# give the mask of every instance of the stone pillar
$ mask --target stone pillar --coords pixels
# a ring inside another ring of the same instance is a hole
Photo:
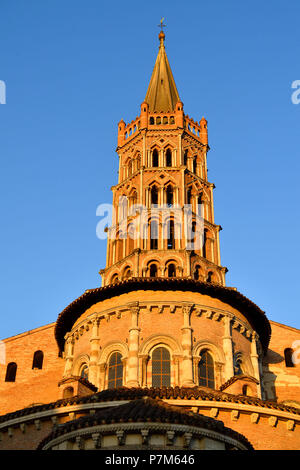
[[[150,358],[148,354],[142,354],[144,355],[139,355],[139,381],[141,385],[141,387],[146,387],[147,385],[147,365]]]
[[[106,374],[107,364],[105,363],[101,363],[99,367],[100,375],[99,386],[99,390],[104,390],[106,385]]]
[[[225,357],[224,378],[224,382],[225,382],[231,378],[234,374],[233,361],[233,348],[231,330],[231,316],[227,315],[226,314],[223,320],[224,324],[223,349],[223,350]]]
[[[261,397],[261,388],[260,381],[261,383],[260,376],[259,357],[257,351],[257,342],[258,336],[256,332],[252,332],[251,351],[251,362],[253,367],[254,373],[254,377],[259,381],[258,390],[258,395],[260,399]]]
[[[181,373],[181,382],[182,386],[194,386],[195,384],[193,378],[193,371],[192,348],[192,330],[190,322],[190,316],[193,304],[183,305],[183,327],[181,328],[182,334],[182,343],[183,355]]]
[[[129,387],[139,387],[138,376],[138,369],[139,361],[138,357],[139,339],[139,335],[140,329],[138,326],[138,322],[139,306],[138,301],[134,303],[129,305],[131,313],[131,326],[129,330],[129,349],[127,365],[127,376],[126,385]]]
[[[100,340],[99,333],[99,328],[100,320],[99,318],[95,318],[92,323],[92,332],[90,342],[90,351],[89,374],[89,381],[96,386],[98,386],[97,382],[98,376],[98,363],[99,345]]]
[[[66,340],[65,353],[65,367],[63,377],[67,377],[71,375],[72,374],[73,362],[74,342],[74,338],[73,336],[69,336]]]

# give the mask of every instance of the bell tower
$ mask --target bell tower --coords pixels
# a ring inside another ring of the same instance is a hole
[[[159,49],[145,99],[141,105],[140,115],[128,124],[121,120],[118,125],[118,146],[116,150],[119,157],[119,168],[118,183],[112,187],[113,197],[113,219],[108,234],[106,268],[100,271],[103,286],[134,277],[181,277],[219,284],[225,286],[225,273],[227,269],[221,266],[219,240],[219,232],[222,228],[214,223],[213,192],[214,184],[207,181],[207,166],[206,162],[208,149],[207,121],[204,117],[198,122],[186,115],[183,108],[165,50],[165,33],[161,30],[159,34]]]

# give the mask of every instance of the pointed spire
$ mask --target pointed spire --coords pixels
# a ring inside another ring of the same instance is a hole
[[[159,34],[160,45],[158,54],[152,74],[151,78],[145,99],[145,101],[149,106],[149,112],[174,112],[176,104],[180,99],[166,53],[164,43],[165,35],[162,29]]]

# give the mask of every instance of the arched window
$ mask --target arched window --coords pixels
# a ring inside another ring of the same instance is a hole
[[[199,386],[205,386],[214,389],[215,387],[214,366],[214,362],[212,357],[210,353],[206,350],[205,350],[201,352],[201,358],[198,364],[198,380]]]
[[[166,202],[168,207],[172,207],[173,205],[173,189],[171,185],[169,185],[166,190]]]
[[[7,365],[7,367],[5,381],[6,382],[15,382],[16,378],[17,366],[17,364],[13,362],[12,362]]]
[[[150,249],[158,249],[158,221],[156,220],[151,220],[150,223]]]
[[[165,116],[163,118],[163,124],[168,124],[168,118],[169,117]]]
[[[152,166],[154,167],[158,167],[158,153],[157,149],[154,149],[152,155]]]
[[[191,189],[188,189],[187,194],[187,204],[191,204],[191,195],[192,197],[191,193]]]
[[[63,398],[70,398],[74,396],[74,391],[73,387],[69,386],[71,387],[66,387],[63,392]]]
[[[150,266],[150,270],[149,268],[150,273],[150,277],[157,277],[157,265],[153,263]]]
[[[173,249],[175,248],[175,244],[174,227],[174,222],[173,220],[169,220],[167,224],[167,234],[168,238],[167,243],[167,249]]]
[[[130,267],[128,266],[127,266],[124,271],[123,276],[124,279],[126,279],[130,278],[132,274],[131,271]]]
[[[111,279],[111,284],[114,284],[118,282],[118,275],[116,274],[114,274]]]
[[[171,167],[172,165],[172,153],[170,149],[168,148],[166,151],[166,167]]]
[[[150,117],[150,122],[149,120],[150,125],[154,125],[154,117]]]
[[[169,277],[176,277],[176,267],[174,263],[170,263],[168,266],[167,270],[168,276]]]
[[[197,199],[197,214],[202,217],[202,194],[200,194]]]
[[[209,272],[208,273],[207,278],[207,282],[210,282],[208,283],[212,282],[212,277],[213,273],[211,271]]]
[[[241,353],[235,353],[233,358],[234,364],[234,375],[243,375],[243,368],[242,366],[243,362],[242,358]]]
[[[200,278],[200,265],[196,265],[195,268],[194,274],[194,278],[195,280],[199,280]]]
[[[170,353],[166,348],[162,347],[158,347],[153,351],[152,358],[152,387],[169,387],[171,382],[170,363]]]
[[[204,229],[203,238],[203,257],[206,258],[207,254],[207,229]]]
[[[288,367],[293,367],[295,366],[293,360],[292,361],[293,352],[294,352],[292,348],[286,348],[284,351],[285,362],[285,366]]]
[[[111,356],[109,361],[108,370],[108,387],[109,389],[121,387],[123,383],[123,370],[122,357],[120,353],[118,352],[114,352]]]
[[[85,378],[83,379],[88,379],[88,366],[87,364],[83,364],[80,369],[80,374],[79,372],[80,377]]]
[[[44,355],[42,351],[39,350],[34,353],[33,360],[32,369],[42,369],[43,365],[43,361]]]
[[[187,161],[188,153],[187,149],[184,153],[184,159],[183,163],[186,167],[187,165]]]
[[[193,171],[196,175],[197,166],[197,163],[196,156],[193,160]]]
[[[160,125],[161,123],[161,117],[157,117],[156,120],[156,125]]]
[[[153,186],[151,189],[151,204],[154,205],[158,204],[158,190],[156,186]]]

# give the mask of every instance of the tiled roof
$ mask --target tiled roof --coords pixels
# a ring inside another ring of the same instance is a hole
[[[229,428],[225,427],[223,422],[215,419],[183,410],[176,406],[172,406],[160,400],[144,397],[116,407],[108,407],[96,412],[95,414],[86,416],[56,426],[52,433],[41,442],[38,449],[42,449],[46,443],[62,435],[77,429],[109,424],[116,423],[135,423],[139,422],[146,423],[164,423],[185,425],[212,430],[216,432],[230,437],[244,444],[248,450],[253,450],[253,447],[245,437]]]
[[[264,312],[255,304],[236,290],[216,284],[204,282],[186,278],[132,278],[117,283],[99,288],[89,290],[71,303],[59,314],[55,328],[55,337],[61,352],[64,348],[64,337],[67,332],[71,330],[74,323],[81,316],[83,312],[94,304],[109,298],[133,291],[142,290],[162,290],[166,291],[178,290],[196,292],[216,298],[230,305],[243,313],[253,328],[259,335],[261,343],[266,352],[270,340],[271,330],[270,324]]]
[[[227,388],[233,383],[239,380],[246,380],[254,382],[257,384],[259,384],[258,380],[253,377],[247,375],[241,374],[243,375],[237,375],[233,376],[223,384],[220,386],[219,390],[222,391]]]
[[[90,389],[91,391],[95,392],[99,389],[97,387],[90,382],[85,377],[77,376],[71,376],[61,380],[58,384],[59,385],[61,385],[67,383],[76,381],[82,384],[86,387]]]
[[[98,403],[123,400],[134,400],[146,397],[164,399],[174,399],[197,400],[211,401],[213,407],[213,402],[221,402],[238,403],[288,412],[298,415],[300,415],[300,409],[270,401],[265,401],[258,398],[240,395],[235,395],[224,392],[212,390],[205,387],[183,387],[141,388],[142,387],[133,388],[121,387],[116,389],[109,389],[89,395],[72,397],[59,400],[47,404],[30,407],[0,416],[0,423],[13,419],[41,412],[78,404],[91,403]]]

